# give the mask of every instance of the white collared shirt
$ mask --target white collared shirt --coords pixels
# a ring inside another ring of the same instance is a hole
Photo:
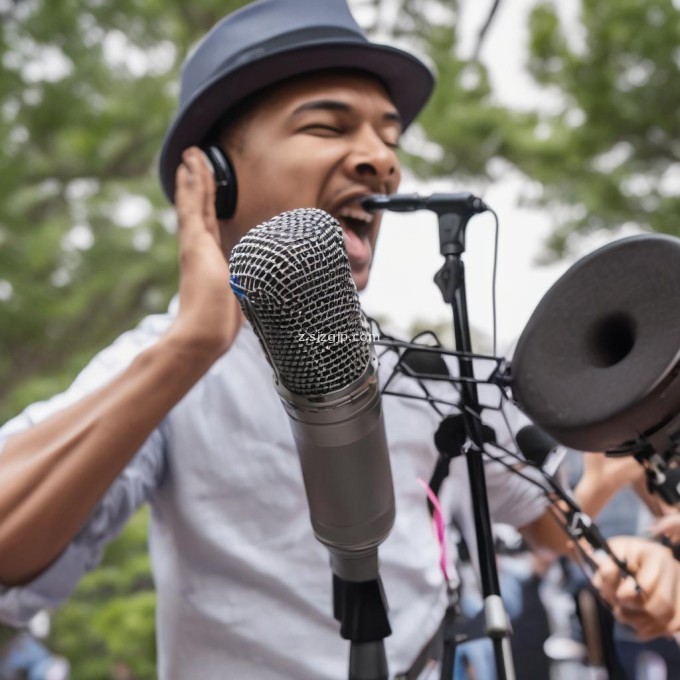
[[[312,534],[300,468],[288,420],[272,382],[272,372],[250,327],[244,326],[231,348],[164,419],[94,510],[87,524],[52,567],[26,586],[0,590],[0,619],[16,624],[28,620],[38,609],[55,607],[68,596],[84,572],[98,564],[103,547],[122,529],[129,516],[146,500],[152,505],[150,545],[157,594],[158,671],[163,680],[242,678],[316,680],[347,678],[348,643],[340,638],[339,627],[332,614],[330,569],[327,551]],[[419,478],[430,480],[437,454],[432,439],[440,418],[426,403],[387,395],[382,399],[398,509],[394,529],[380,549],[381,572],[389,606],[393,633],[386,641],[390,673],[405,671],[438,627],[446,605],[438,549]],[[170,314],[151,316],[96,357],[65,393],[31,407],[0,429],[0,453],[5,440],[109,381],[166,331],[173,319]],[[546,504],[538,489],[493,463],[486,466],[491,512],[497,519],[520,527],[541,516]],[[469,541],[474,537],[465,459],[454,458],[444,495]],[[489,414],[500,440],[508,437],[500,417]],[[415,391],[409,379],[400,376],[396,388]],[[395,360],[389,355],[380,363],[382,377]]]

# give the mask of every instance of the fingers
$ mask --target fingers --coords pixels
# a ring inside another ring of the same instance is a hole
[[[219,242],[220,238],[219,227],[215,210],[215,205],[216,187],[214,175],[209,162],[203,152],[192,148],[192,161],[197,165],[197,169],[202,178],[205,191],[203,197],[203,214],[208,228]]]
[[[652,535],[665,537],[676,543],[680,541],[680,513],[673,513],[657,520],[650,529]]]
[[[627,565],[634,577],[623,577],[614,563],[608,558],[599,560],[598,572],[592,582],[605,600],[610,604],[617,619],[623,623],[631,626],[639,637],[646,639],[670,634],[678,626],[674,621],[678,619],[680,571],[670,552],[662,546],[636,538],[618,538],[611,541],[613,549],[626,560]]]
[[[239,304],[229,285],[229,271],[227,261],[221,247],[219,225],[215,215],[215,184],[213,175],[202,151],[195,146],[184,151],[181,163],[176,172],[175,204],[179,222],[179,254],[180,284],[179,288],[180,306],[174,329],[183,342],[189,342],[215,359],[229,349],[239,330],[243,319]]]
[[[594,556],[594,559],[598,565],[598,569],[592,579],[592,584],[599,592],[604,599],[612,605],[616,599],[616,594],[622,580],[621,570],[610,557],[604,555]]]
[[[197,229],[206,230],[220,243],[219,227],[215,212],[215,181],[209,165],[202,151],[196,147],[191,147],[182,153],[182,163],[178,168],[176,176],[176,182],[175,203],[181,230],[192,232]]]
[[[626,616],[637,616],[644,615],[664,630],[674,615],[675,605],[673,594],[678,587],[674,581],[677,577],[674,563],[666,564],[665,554],[644,561],[641,566],[635,574],[638,588],[632,578],[625,579],[617,590],[616,597],[619,605]],[[667,552],[664,547],[660,550]]]
[[[613,613],[620,622],[629,626],[633,629],[638,637],[645,639],[667,635],[672,632],[671,622],[674,615],[674,610],[665,596],[656,592],[649,598],[640,592],[629,591],[622,594],[613,607]]]

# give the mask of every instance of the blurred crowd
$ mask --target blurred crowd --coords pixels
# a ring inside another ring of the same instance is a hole
[[[0,680],[68,680],[70,676],[70,664],[66,659],[52,652],[42,639],[49,637],[50,624],[49,613],[42,611],[31,620],[26,630],[17,631],[7,626],[0,626]]]
[[[512,649],[518,679],[575,680],[680,680],[680,647],[675,637],[641,641],[625,626],[615,620],[590,583],[586,567],[580,569],[567,559],[529,551],[518,532],[508,525],[495,525],[501,592],[513,624]],[[633,458],[608,458],[602,455],[571,452],[566,456],[557,476],[564,486],[577,489],[578,500],[596,509],[596,521],[605,538],[625,534],[655,538],[674,548],[680,544],[680,513],[648,492],[644,468]],[[483,634],[482,594],[467,548],[454,527],[452,535],[458,539],[457,554],[462,578],[461,599],[464,616],[462,627],[471,639],[458,646],[454,680],[495,680],[493,649],[490,640],[475,637]]]

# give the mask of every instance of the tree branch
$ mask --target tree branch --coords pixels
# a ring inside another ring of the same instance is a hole
[[[500,4],[500,0],[494,0],[490,11],[485,23],[479,32],[477,42],[472,57],[473,61],[479,61],[479,57],[484,40],[491,26]]]

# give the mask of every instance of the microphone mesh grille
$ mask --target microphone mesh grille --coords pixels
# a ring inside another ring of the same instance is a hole
[[[283,213],[248,232],[232,251],[230,259],[231,284],[281,383],[294,394],[321,395],[346,387],[360,377],[369,362],[371,349],[367,325],[363,316],[345,248],[341,226],[330,214],[318,209],[300,209]]]

